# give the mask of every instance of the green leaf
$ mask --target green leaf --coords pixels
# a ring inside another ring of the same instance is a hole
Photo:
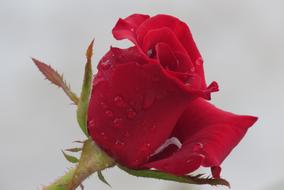
[[[130,169],[120,165],[117,166],[129,174],[135,176],[139,177],[143,177],[159,179],[171,181],[174,181],[182,183],[195,184],[206,184],[214,186],[219,185],[223,185],[229,187],[231,187],[230,186],[229,182],[224,179],[216,179],[207,177],[203,177],[203,175],[201,174],[194,176],[186,175],[188,176],[177,176],[159,171],[151,170],[136,170]]]
[[[86,136],[89,136],[87,130],[87,112],[88,108],[89,98],[91,92],[92,80],[92,74],[93,76],[92,69],[92,65],[91,60],[93,53],[93,47],[94,39],[90,44],[88,48],[86,53],[87,61],[85,65],[85,70],[83,83],[81,93],[81,97],[80,95],[77,111],[77,120],[80,126],[80,127]]]
[[[52,83],[57,86],[63,89],[63,90],[66,94],[73,102],[73,103],[77,105],[79,100],[76,94],[73,92],[72,91],[70,87],[63,78],[63,75],[61,75],[49,65],[46,64],[34,58],[32,58],[32,60],[38,68],[43,75]]]
[[[77,163],[79,161],[76,157],[66,154],[63,150],[62,152],[63,154],[66,159],[67,160],[72,163]]]
[[[104,183],[110,187],[112,186],[107,182],[107,181],[103,175],[101,171],[96,172],[98,173],[98,178]]]

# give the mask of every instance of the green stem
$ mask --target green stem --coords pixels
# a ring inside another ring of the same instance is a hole
[[[42,190],[63,190],[67,189],[68,184],[71,182],[75,171],[75,168],[74,168],[70,169],[70,170],[66,172],[66,174],[58,179],[53,183],[48,186],[43,188]]]
[[[110,167],[114,166],[115,164],[114,160],[110,157],[103,151],[90,139],[89,139],[84,142],[82,153],[78,164],[75,168],[69,170],[66,174],[55,181],[55,182],[48,186],[43,188],[43,190],[74,190],[79,186],[80,186],[85,179],[94,173]]]

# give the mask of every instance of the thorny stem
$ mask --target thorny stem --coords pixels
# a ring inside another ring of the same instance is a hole
[[[63,176],[58,179],[53,183],[50,185],[43,188],[42,190],[74,190],[79,186],[80,186],[85,179],[97,171],[100,171],[107,168],[114,166],[115,164],[114,160],[110,157],[104,152],[90,139],[89,139],[84,142],[82,153],[78,164],[75,168],[71,169]]]

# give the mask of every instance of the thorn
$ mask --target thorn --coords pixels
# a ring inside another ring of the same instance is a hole
[[[82,183],[78,186],[80,186],[81,190],[84,190],[84,185]]]

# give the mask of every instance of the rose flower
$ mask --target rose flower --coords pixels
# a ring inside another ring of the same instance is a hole
[[[88,132],[95,142],[121,165],[136,169],[154,169],[177,175],[184,175],[192,172],[201,167],[210,167],[214,178],[219,178],[221,170],[220,166],[222,162],[243,137],[249,127],[255,123],[257,118],[252,116],[238,115],[218,109],[208,102],[211,92],[218,91],[218,87],[216,82],[206,85],[203,68],[203,61],[188,27],[185,23],[174,17],[166,15],[158,15],[151,18],[147,15],[135,14],[119,20],[113,30],[114,37],[118,40],[128,39],[135,45],[127,49],[111,48],[101,60],[98,65],[98,71],[94,78],[92,92],[88,110]]]

